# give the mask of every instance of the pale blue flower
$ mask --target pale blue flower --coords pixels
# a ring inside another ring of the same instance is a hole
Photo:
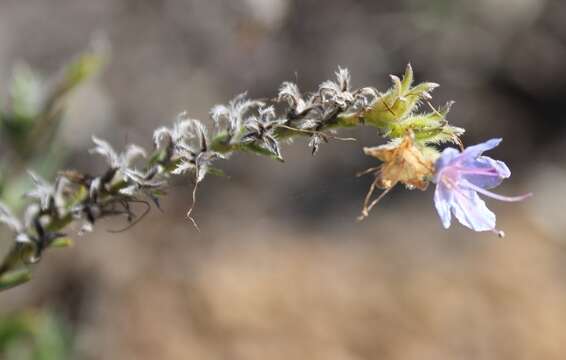
[[[502,236],[503,232],[496,230],[496,215],[488,209],[484,201],[479,197],[478,193],[497,200],[510,202],[523,200],[532,194],[527,194],[522,196],[510,197],[499,195],[487,190],[496,187],[506,178],[510,177],[511,173],[505,163],[482,155],[483,152],[494,148],[500,143],[502,139],[492,139],[483,143],[469,147],[461,152],[453,148],[448,148],[443,151],[436,163],[436,172],[433,180],[436,185],[434,200],[437,211],[445,228],[450,226],[452,213],[461,224],[475,231],[492,231]]]

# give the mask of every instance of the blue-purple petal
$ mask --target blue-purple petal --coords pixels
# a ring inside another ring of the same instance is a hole
[[[454,192],[454,197],[452,203],[452,208],[455,216],[461,224],[475,231],[492,231],[495,229],[496,221],[496,217],[494,213],[488,209],[485,203],[478,195],[475,191],[459,189],[460,190]]]
[[[460,154],[460,153],[457,149],[448,147],[449,148],[444,149],[437,160],[435,164],[435,171],[437,175],[438,175],[441,170],[452,163],[455,159],[457,159]]]
[[[471,183],[481,188],[490,189],[500,185],[503,179],[510,177],[511,174],[509,169],[505,163],[485,156],[480,156],[479,158],[466,164],[466,170],[462,175],[462,177]]]
[[[434,199],[435,206],[444,228],[449,228],[451,223],[451,211],[452,193],[442,184],[438,184],[435,190]]]
[[[467,147],[461,154],[462,159],[474,159],[482,155],[483,152],[490,150],[498,146],[502,139],[500,138],[495,138],[487,141],[483,143]]]

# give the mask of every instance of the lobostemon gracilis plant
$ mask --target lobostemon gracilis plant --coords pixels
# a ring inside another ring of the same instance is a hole
[[[172,125],[158,128],[153,133],[154,148],[150,151],[134,144],[129,145],[120,153],[107,142],[93,135],[93,147],[90,152],[103,158],[107,169],[99,174],[82,173],[74,170],[60,171],[52,183],[30,172],[34,188],[25,195],[31,202],[24,208],[22,218],[18,217],[4,204],[0,202],[0,219],[13,233],[14,244],[0,266],[0,288],[8,288],[30,280],[31,264],[38,262],[47,248],[65,246],[71,243],[68,230],[73,223],[79,223],[78,235],[91,231],[99,219],[112,216],[125,216],[132,225],[140,218],[132,210],[132,204],[150,202],[159,208],[159,199],[166,194],[170,178],[186,174],[194,184],[192,203],[186,215],[197,227],[193,214],[198,185],[208,176],[223,173],[217,166],[236,152],[249,152],[284,161],[282,145],[297,137],[306,137],[313,156],[329,140],[353,140],[336,136],[337,130],[362,125],[375,128],[388,142],[384,145],[363,148],[364,153],[379,160],[380,164],[359,174],[371,174],[374,179],[364,200],[359,220],[366,218],[374,206],[395,186],[401,184],[408,189],[425,190],[431,182],[435,184],[434,203],[444,228],[450,227],[452,214],[463,225],[475,231],[491,231],[503,237],[503,232],[496,228],[495,215],[487,208],[480,195],[504,201],[518,201],[530,196],[506,197],[489,191],[511,175],[506,164],[481,154],[499,145],[500,139],[493,139],[480,144],[464,148],[460,139],[464,129],[450,125],[446,119],[452,103],[436,109],[430,102],[431,92],[439,85],[431,82],[414,83],[412,67],[408,65],[402,78],[391,75],[392,87],[383,93],[373,87],[352,88],[349,70],[338,67],[335,80],[323,81],[315,91],[303,95],[295,83],[285,81],[271,100],[249,99],[244,92],[224,105],[216,105],[209,111],[214,125],[208,128],[200,121],[182,113]],[[382,189],[381,194],[374,198],[377,189]]]

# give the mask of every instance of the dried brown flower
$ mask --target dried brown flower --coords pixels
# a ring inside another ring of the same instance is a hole
[[[398,183],[402,183],[411,189],[417,188],[424,191],[428,185],[428,179],[432,176],[434,169],[433,157],[431,154],[432,149],[428,148],[421,148],[415,144],[413,133],[408,133],[402,138],[395,139],[387,144],[375,147],[366,147],[363,149],[365,154],[376,158],[384,162],[382,165],[366,170],[361,174],[375,173],[375,180],[372,184],[365,199],[360,220],[366,217],[371,209]],[[386,189],[379,197],[370,202],[373,193],[376,187]]]

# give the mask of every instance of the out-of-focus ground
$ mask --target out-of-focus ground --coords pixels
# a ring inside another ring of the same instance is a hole
[[[566,353],[566,163],[566,121],[563,108],[566,91],[566,3],[560,0],[402,1],[322,1],[258,0],[217,1],[147,0],[1,0],[0,5],[0,84],[9,79],[11,66],[22,60],[48,74],[86,47],[94,35],[103,33],[111,45],[111,60],[105,71],[72,99],[62,138],[72,150],[67,166],[84,170],[101,169],[98,160],[87,155],[90,135],[94,133],[120,146],[130,140],[149,146],[152,128],[172,123],[176,114],[186,108],[191,116],[207,120],[208,109],[246,89],[254,97],[272,97],[283,80],[297,80],[305,91],[330,77],[339,64],[352,70],[354,86],[373,85],[386,90],[390,73],[401,74],[407,61],[413,64],[418,79],[439,82],[433,102],[458,101],[448,117],[454,125],[467,128],[466,144],[501,136],[505,140],[492,156],[506,161],[515,173],[498,191],[509,195],[532,191],[536,196],[521,204],[490,203],[507,238],[471,232],[456,224],[448,232],[442,229],[432,204],[432,192],[395,191],[362,223],[354,222],[371,178],[353,178],[353,174],[374,164],[361,153],[360,148],[380,141],[371,128],[350,131],[360,142],[325,144],[314,159],[302,140],[284,148],[285,165],[242,153],[221,164],[230,178],[208,178],[200,190],[196,216],[202,231],[198,233],[183,216],[190,203],[190,184],[177,183],[163,204],[164,212],[154,211],[134,229],[116,235],[104,231],[124,224],[101,222],[95,233],[79,239],[75,248],[50,252],[36,269],[32,283],[0,294],[1,314],[32,308],[53,310],[68,323],[73,335],[73,358],[88,359],[563,359]]]

